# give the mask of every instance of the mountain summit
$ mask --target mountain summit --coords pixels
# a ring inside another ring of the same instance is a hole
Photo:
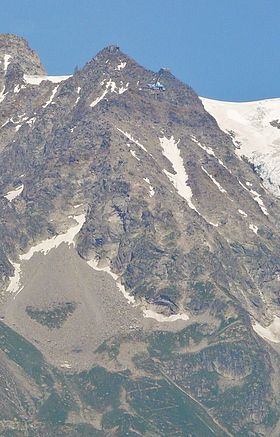
[[[279,198],[269,190],[248,156],[243,156],[232,132],[217,123],[206,101],[164,69],[157,73],[145,69],[115,46],[106,47],[73,76],[48,76],[36,55],[21,38],[4,34],[0,39],[2,90],[0,94],[0,138],[1,228],[0,255],[1,281],[0,364],[2,370],[0,428],[3,435],[70,436],[236,436],[279,435],[279,385],[275,376],[279,370],[279,283],[280,261]]]
[[[2,34],[0,37],[0,48],[1,66],[2,74],[7,72],[8,66],[12,66],[18,64],[22,70],[26,74],[30,74],[39,75],[46,74],[45,70],[37,54],[31,49],[26,41],[22,38],[15,35],[9,34]]]

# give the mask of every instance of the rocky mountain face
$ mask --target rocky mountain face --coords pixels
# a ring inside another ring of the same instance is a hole
[[[192,89],[178,80],[168,71],[162,70],[160,79],[166,91],[150,88],[158,75],[143,68],[116,47],[107,47],[72,76],[47,76],[38,57],[23,40],[12,35],[1,35],[0,40],[0,233],[1,304],[0,369],[0,429],[3,436],[254,436],[279,436],[279,301],[280,259],[279,199],[265,184],[254,166],[239,153],[234,136],[221,130],[206,104]]]

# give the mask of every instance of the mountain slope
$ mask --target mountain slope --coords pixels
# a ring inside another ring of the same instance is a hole
[[[2,276],[1,312],[4,327],[15,338],[24,338],[27,350],[32,346],[52,376],[53,383],[40,391],[35,375],[28,372],[21,357],[19,364],[25,377],[30,421],[25,430],[29,436],[34,423],[40,435],[53,435],[54,430],[62,435],[139,435],[278,435],[279,385],[275,376],[279,370],[278,344],[264,340],[258,334],[275,320],[279,310],[279,200],[266,188],[247,160],[240,159],[230,136],[223,132],[193,90],[164,70],[161,76],[166,92],[148,88],[156,74],[143,68],[116,47],[107,47],[73,76],[53,77],[46,75],[31,50],[21,58],[20,53],[21,42],[4,34],[0,46],[3,86],[1,101],[0,217],[1,221],[0,263]],[[16,417],[22,433],[24,420],[16,408],[11,408],[10,416],[2,414],[2,430],[10,417]],[[39,392],[36,403],[29,401],[32,383]],[[27,58],[39,67],[35,72],[26,68]],[[57,403],[64,410],[58,418],[54,418]],[[11,362],[16,360],[4,350]],[[10,52],[9,64],[4,62]]]

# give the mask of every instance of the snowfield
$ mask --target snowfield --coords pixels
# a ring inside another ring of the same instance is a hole
[[[207,112],[211,114],[216,120],[220,128],[225,132],[230,135],[236,147],[236,154],[240,157],[245,156],[252,163],[263,180],[264,187],[276,196],[280,198],[280,100],[279,98],[248,102],[229,102],[213,100],[200,97],[201,100]]]

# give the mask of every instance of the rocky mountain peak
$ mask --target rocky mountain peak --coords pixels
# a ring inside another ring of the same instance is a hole
[[[27,41],[23,38],[16,35],[10,34],[2,34],[0,37],[0,78],[6,75],[11,66],[17,65],[17,68],[21,67],[20,68],[24,74],[37,75],[42,75],[46,74],[44,67],[41,62],[39,57],[35,51],[29,47]]]
[[[279,295],[280,273],[280,200],[267,190],[259,175],[241,153],[248,131],[254,147],[264,120],[268,122],[273,146],[278,138],[279,108],[270,106],[262,118],[265,108],[261,104],[241,118],[239,112],[234,118],[240,124],[228,125],[226,115],[231,116],[233,108],[211,106],[165,68],[156,73],[146,69],[115,46],[106,47],[72,76],[45,76],[40,60],[23,39],[12,35],[1,35],[0,40],[0,383],[0,435],[76,436],[140,435],[153,437],[174,436],[279,436],[280,423],[279,388],[275,375],[280,374],[280,299]],[[252,121],[257,135],[247,128]],[[265,136],[258,144],[262,149]],[[151,414],[152,420],[143,419]]]

